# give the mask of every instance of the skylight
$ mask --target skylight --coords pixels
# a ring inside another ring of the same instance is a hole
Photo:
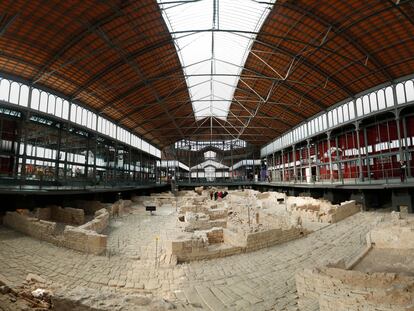
[[[215,117],[225,120],[228,114],[230,105],[242,70],[251,47],[256,35],[276,0],[262,2],[253,0],[188,0],[184,1],[166,0],[158,0],[164,18],[175,41],[176,46],[184,72],[196,120],[202,119],[206,117]]]

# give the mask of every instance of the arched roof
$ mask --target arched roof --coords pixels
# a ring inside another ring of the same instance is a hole
[[[37,87],[44,87],[54,90],[91,108],[159,145],[163,145],[165,141],[158,135],[149,131],[153,128],[159,126],[161,122],[167,127],[174,127],[180,139],[179,125],[192,122],[191,118],[179,119],[192,113],[187,89],[183,76],[180,62],[177,56],[174,44],[155,0],[129,1],[102,1],[98,0],[46,1],[5,0],[0,2],[0,73],[20,77]],[[159,78],[172,73],[175,79],[163,80]],[[167,122],[155,119],[157,115],[167,117]]]
[[[239,138],[258,145],[268,142],[309,117],[365,90],[414,72],[414,5],[412,0],[296,0],[268,1],[272,9],[254,39],[231,103],[229,113],[225,120],[213,116],[199,120],[195,119],[183,69],[174,42],[156,0],[128,1],[75,0],[71,1],[5,0],[0,2],[0,74],[18,77],[36,86],[54,90],[112,119],[161,147],[183,138],[198,139],[230,139]],[[214,30],[241,36],[247,35],[240,31],[222,28]],[[185,5],[186,1],[173,1]]]

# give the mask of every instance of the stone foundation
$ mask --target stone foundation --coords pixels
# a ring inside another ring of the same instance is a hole
[[[332,310],[339,311],[353,310],[358,311],[403,311],[414,310],[414,278],[412,272],[407,269],[411,264],[404,255],[414,249],[414,219],[399,220],[400,215],[393,214],[393,222],[385,223],[370,231],[367,236],[367,246],[361,253],[346,264],[344,260],[332,267],[306,269],[296,274],[296,285],[299,298],[299,306],[301,311],[315,310],[328,311]],[[384,256],[379,258],[369,257],[371,252],[376,249],[388,249]],[[400,257],[391,257],[392,262],[386,263],[388,253],[396,254],[400,253]],[[368,258],[369,271],[364,271],[363,266],[368,267],[363,258]],[[394,269],[394,273],[389,273],[387,269]],[[359,269],[357,271],[350,269]]]
[[[45,208],[40,208],[36,209],[35,214],[37,218],[41,220],[52,221],[66,224],[75,225],[82,225],[85,221],[85,213],[83,209],[79,209],[68,207],[63,208],[59,206],[49,206]]]
[[[93,229],[100,231],[106,228],[109,216],[106,210],[102,210],[101,212],[97,212],[96,218],[80,227],[66,226],[63,227],[56,222],[41,220],[32,216],[28,211],[22,213],[16,212],[7,212],[3,221],[4,225],[30,236],[42,240],[52,243],[58,246],[65,247],[88,253],[96,254],[100,254],[106,251],[107,240],[107,236],[99,234]]]
[[[333,205],[326,201],[322,201],[318,204],[317,200],[310,198],[295,198],[293,199],[289,198],[289,201],[292,202],[292,215],[299,217],[304,221],[316,222],[329,223],[335,223],[357,213],[361,210],[361,206],[353,200],[344,202],[338,205]]]
[[[257,232],[245,233],[232,231],[228,229],[216,228],[204,231],[197,231],[195,235],[187,238],[178,238],[172,241],[167,241],[166,247],[168,256],[177,256],[178,262],[182,262],[223,257],[256,250],[289,241],[305,235],[307,232],[299,228],[292,228],[286,230],[280,229],[274,229]]]
[[[93,231],[99,233],[103,232],[107,227],[109,223],[109,214],[106,209],[101,209],[96,212],[95,213],[94,218],[90,221],[79,227],[79,229],[88,230]]]
[[[335,268],[326,268],[306,269],[296,275],[296,283],[300,310],[341,311],[346,311],[350,310],[357,311],[405,311],[412,310],[414,302],[414,278],[390,273],[374,273],[370,274],[357,271],[352,271]]]

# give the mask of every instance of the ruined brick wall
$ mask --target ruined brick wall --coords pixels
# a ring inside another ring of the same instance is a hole
[[[222,228],[213,228],[206,233],[208,240],[209,244],[213,244],[224,243],[223,230]]]
[[[15,212],[7,212],[4,218],[4,225],[5,225],[15,230],[38,239],[46,241],[62,247],[65,247],[88,253],[99,254],[106,250],[107,236],[99,234],[93,231],[81,229],[70,226],[66,226],[63,232],[63,234],[57,231],[57,223],[55,222],[40,220],[27,214],[22,214]]]
[[[223,235],[224,243],[235,246],[241,247],[245,249],[245,251],[252,251],[282,243],[301,237],[307,234],[307,231],[296,227],[292,227],[288,229],[283,229],[279,228],[247,233],[248,232],[236,231],[225,229],[223,230],[224,234]]]
[[[414,300],[414,278],[390,273],[366,273],[358,271],[353,271],[335,268],[316,268],[312,269],[306,269],[296,274],[296,285],[299,298],[299,308],[303,311],[313,310],[330,311],[346,311],[350,310],[357,311],[406,311],[411,310]]]
[[[99,233],[103,232],[107,227],[109,223],[109,215],[108,211],[104,208],[95,212],[95,217],[90,221],[86,223],[79,227],[79,229],[90,230]]]
[[[92,215],[97,211],[103,208],[104,208],[104,204],[99,201],[91,201],[81,200],[77,200],[76,202],[75,200],[74,206],[76,206],[76,208],[83,209],[86,214],[88,215]]]
[[[376,227],[367,234],[367,244],[375,244],[374,247],[377,248],[381,248],[414,249],[414,226],[387,225],[389,226]]]
[[[248,233],[246,237],[246,247],[247,251],[251,251],[267,247],[274,245],[279,244],[304,236],[307,232],[305,230],[298,228],[292,227],[289,229],[271,229],[252,233]]]
[[[85,223],[85,213],[83,209],[79,209],[70,207],[65,207],[63,208],[59,206],[52,206],[54,207],[50,207],[51,211],[51,220],[62,223],[73,225],[80,225],[84,223]]]
[[[100,254],[106,251],[107,245],[107,236],[105,235],[99,234],[93,231],[74,227],[67,225],[63,233],[64,241],[62,246],[83,252],[88,253],[96,254]]]
[[[51,211],[51,207],[46,207],[44,208],[38,208],[35,210],[35,214],[36,218],[40,219],[41,220],[51,220],[52,215]]]
[[[4,225],[14,229],[25,234],[36,238],[42,240],[53,242],[53,238],[52,235],[55,231],[57,224],[54,222],[44,220],[40,220],[34,217],[26,215],[21,214],[17,212],[6,212],[3,221]]]
[[[293,207],[292,212],[293,217],[301,217],[301,219],[305,221],[316,222],[331,223],[335,223],[348,217],[360,211],[360,206],[353,200],[344,202],[339,205],[331,205],[329,202],[323,201],[319,203],[314,199],[310,199],[307,201],[308,198],[294,198],[290,199],[291,204],[296,204],[296,207]],[[291,203],[296,201],[298,203]]]

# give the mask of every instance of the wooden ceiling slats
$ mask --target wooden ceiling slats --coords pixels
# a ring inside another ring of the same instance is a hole
[[[91,0],[77,1],[5,0],[0,2],[0,12],[6,16],[0,27],[8,20],[17,16],[0,37],[0,72],[20,77],[33,82],[35,86],[52,89],[97,110],[162,147],[182,138],[181,133],[199,139],[210,139],[210,121],[204,122],[195,120],[181,65],[173,42],[155,0],[129,1],[107,1]],[[414,5],[407,0],[401,0],[399,5],[387,0],[319,0],[278,0],[259,33],[248,57],[234,96],[240,103],[233,101],[227,121],[212,120],[214,138],[230,138],[243,123],[247,123],[260,104],[260,108],[240,138],[255,144],[263,144],[304,120],[329,107],[358,93],[394,79],[414,73]],[[276,84],[267,103],[261,103],[255,92],[266,98],[272,84]],[[184,132],[176,125],[183,126]],[[288,73],[286,80],[281,79]]]

